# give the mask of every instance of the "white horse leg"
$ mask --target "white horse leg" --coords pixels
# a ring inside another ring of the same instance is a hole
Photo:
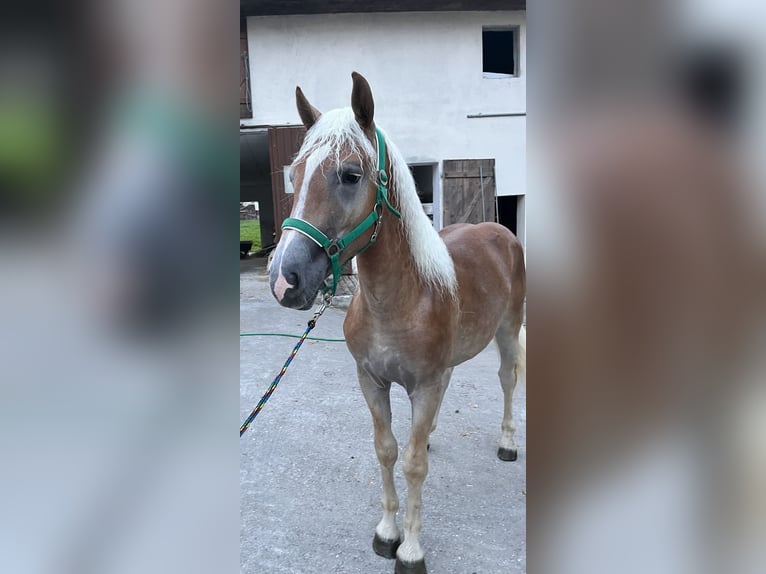
[[[497,456],[504,461],[515,461],[518,455],[516,445],[514,441],[515,428],[512,416],[512,398],[522,366],[523,359],[522,355],[523,351],[519,344],[519,333],[520,325],[514,325],[512,321],[506,320],[500,324],[495,336],[500,354],[501,362],[498,373],[504,395],[504,414],[501,429],[501,436]]]
[[[428,438],[443,393],[442,378],[438,384],[427,387],[419,387],[410,396],[412,407],[412,427],[409,442],[404,454],[404,473],[408,484],[407,503],[404,526],[404,539],[397,551],[396,574],[425,574],[426,570],[423,550],[419,542],[421,527],[422,486],[428,471],[428,457],[427,446]]]
[[[382,487],[382,501],[383,516],[376,528],[373,543],[373,548],[376,553],[384,557],[393,559],[401,540],[399,530],[396,523],[396,517],[399,507],[399,502],[394,483],[394,466],[398,456],[398,446],[391,429],[390,389],[391,384],[375,380],[372,376],[362,369],[358,367],[358,375],[361,388],[372,415],[374,430],[374,441],[376,453],[381,467]]]

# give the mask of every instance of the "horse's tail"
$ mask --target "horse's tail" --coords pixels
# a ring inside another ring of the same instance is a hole
[[[516,357],[515,362],[515,371],[518,378],[526,378],[526,330],[524,322],[524,304],[526,297],[526,268],[524,252],[521,242],[515,235],[511,243],[512,259],[511,267],[512,279],[512,284],[511,303],[513,319],[516,324],[520,324],[519,328]]]

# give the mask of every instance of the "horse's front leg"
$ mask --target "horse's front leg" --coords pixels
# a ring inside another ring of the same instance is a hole
[[[383,381],[358,367],[358,375],[361,388],[372,415],[374,430],[374,441],[376,453],[381,467],[382,487],[382,501],[383,516],[376,528],[373,543],[373,550],[381,556],[391,559],[395,558],[397,549],[401,542],[399,530],[396,523],[396,517],[399,507],[399,502],[394,483],[394,468],[398,455],[398,446],[391,429],[390,382]]]
[[[408,484],[407,503],[404,526],[404,540],[397,552],[396,574],[425,574],[426,570],[423,550],[419,541],[421,526],[422,487],[428,471],[428,438],[443,395],[442,385],[448,383],[441,377],[437,377],[435,382],[430,385],[424,382],[409,393],[412,406],[412,427],[409,442],[404,455],[404,473]]]

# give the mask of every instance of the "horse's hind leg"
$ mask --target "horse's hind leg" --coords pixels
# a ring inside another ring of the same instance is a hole
[[[373,549],[379,555],[391,559],[395,558],[397,549],[401,541],[399,530],[396,523],[396,515],[399,508],[399,502],[394,483],[394,467],[398,454],[398,446],[391,429],[390,383],[379,381],[362,369],[358,367],[358,375],[361,389],[366,400],[372,416],[374,428],[374,445],[381,469],[382,485],[382,501],[383,516],[376,528],[373,543]]]
[[[448,368],[442,377],[441,389],[437,408],[433,423],[431,428],[430,433],[434,432],[437,426],[438,416],[440,411],[444,396],[449,385],[450,378],[454,368]],[[430,437],[429,439],[428,447],[430,451]]]
[[[497,456],[504,461],[513,461],[517,459],[517,448],[514,441],[515,429],[512,416],[512,398],[521,369],[523,349],[519,345],[520,318],[509,316],[501,322],[495,336],[501,359],[500,368],[498,373],[504,395],[504,413],[501,430],[501,436]]]

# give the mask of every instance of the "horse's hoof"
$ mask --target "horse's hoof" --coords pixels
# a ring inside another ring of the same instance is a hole
[[[514,461],[518,459],[517,449],[513,448],[507,448],[499,447],[498,450],[497,455],[500,460],[507,461]]]
[[[376,533],[373,540],[373,550],[378,555],[388,559],[392,559],[396,557],[396,552],[401,543],[401,539],[391,540],[384,540],[379,537],[377,533]]]
[[[426,570],[425,561],[421,559],[422,560],[412,563],[408,563],[404,562],[397,558],[395,568],[395,574],[426,574]]]

